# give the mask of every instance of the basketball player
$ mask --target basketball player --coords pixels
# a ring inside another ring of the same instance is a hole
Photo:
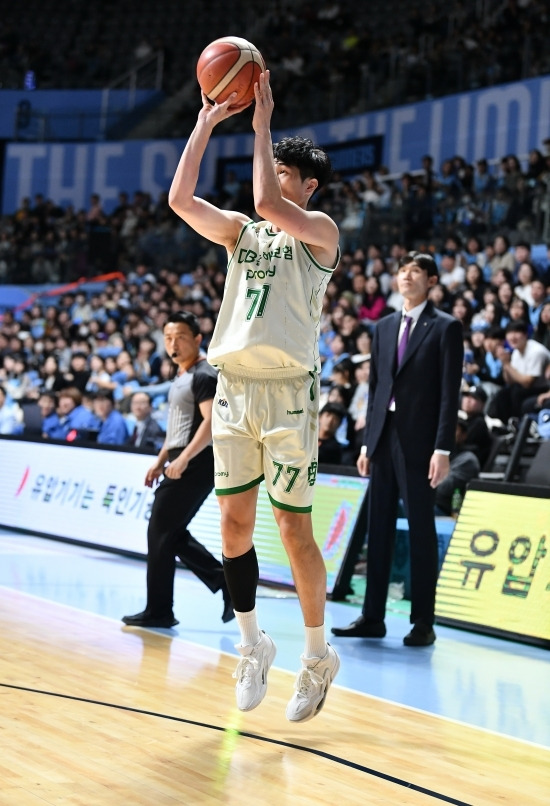
[[[286,138],[273,147],[270,132],[273,103],[268,71],[264,71],[255,87],[253,181],[255,209],[261,220],[258,224],[241,213],[219,209],[194,195],[200,164],[215,125],[241,110],[230,107],[235,93],[225,103],[212,105],[203,93],[203,105],[175,174],[168,199],[173,210],[202,236],[226,247],[229,260],[224,297],[208,353],[208,361],[219,370],[213,417],[216,492],[220,506],[224,571],[242,638],[236,648],[241,656],[235,673],[237,706],[245,712],[258,706],[266,694],[267,674],[277,652],[273,641],[259,626],[255,604],[259,570],[253,539],[259,483],[264,480],[292,571],[305,623],[305,648],[292,697],[285,713],[291,722],[307,721],[319,712],[340,664],[336,651],[325,642],[326,569],[313,535],[311,512],[317,466],[319,377],[318,337],[321,306],[327,283],[339,259],[339,233],[336,225],[325,213],[306,210],[310,197],[331,176],[329,157],[309,140],[300,137]]]

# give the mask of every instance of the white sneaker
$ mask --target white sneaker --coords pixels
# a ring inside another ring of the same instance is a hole
[[[257,707],[265,696],[267,689],[267,674],[276,654],[276,647],[273,641],[265,632],[261,630],[261,638],[255,646],[244,646],[236,645],[236,648],[242,656],[233,675],[237,679],[236,692],[237,707],[242,711],[248,711]]]
[[[309,720],[319,713],[324,704],[328,690],[340,667],[340,660],[335,650],[327,643],[327,654],[322,658],[307,658],[301,657],[303,669],[297,675],[295,686],[295,693],[289,702],[286,711],[286,718],[292,722],[303,722]]]

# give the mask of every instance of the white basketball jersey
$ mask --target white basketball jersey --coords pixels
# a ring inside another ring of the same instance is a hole
[[[257,223],[251,221],[244,226],[229,262],[223,300],[207,356],[209,362],[220,369],[249,370],[253,374],[280,375],[282,369],[294,374],[299,370],[305,372],[320,371],[318,343],[322,302],[333,268],[324,267],[317,263],[307,246],[284,232],[272,232],[269,223],[264,221]]]

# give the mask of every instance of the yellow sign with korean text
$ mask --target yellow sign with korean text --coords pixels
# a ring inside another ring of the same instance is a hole
[[[511,494],[476,489],[468,490],[442,566],[437,586],[436,617],[438,622],[490,632],[550,646],[550,496],[536,497],[527,494],[528,487],[525,495]]]

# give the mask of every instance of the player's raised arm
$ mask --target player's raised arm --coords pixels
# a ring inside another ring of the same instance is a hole
[[[255,136],[253,178],[255,208],[258,215],[294,237],[315,248],[316,255],[324,265],[332,265],[336,256],[339,239],[338,229],[334,221],[323,212],[306,210],[310,198],[319,186],[319,179],[314,176],[305,176],[295,164],[290,165],[273,152],[270,125],[274,105],[269,80],[269,73],[267,69],[260,77],[256,87],[256,103],[253,121]]]
[[[214,242],[222,245],[231,251],[236,241],[243,224],[248,220],[246,216],[237,212],[221,210],[205,200],[195,195],[201,162],[214,127],[220,122],[242,110],[231,107],[233,94],[222,104],[211,104],[202,91],[202,107],[199,113],[197,122],[182,154],[169,191],[169,203],[171,208],[198,233]]]

